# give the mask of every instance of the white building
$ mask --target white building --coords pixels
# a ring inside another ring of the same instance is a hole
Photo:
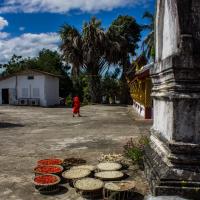
[[[27,105],[53,106],[54,105],[59,104],[59,76],[45,72],[36,70],[26,70],[19,73],[14,74],[6,77],[0,78],[0,104]]]

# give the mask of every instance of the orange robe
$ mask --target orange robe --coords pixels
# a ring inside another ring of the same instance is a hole
[[[80,103],[79,96],[78,98],[77,96],[73,98],[73,109],[72,110],[74,114],[76,114],[80,112]]]

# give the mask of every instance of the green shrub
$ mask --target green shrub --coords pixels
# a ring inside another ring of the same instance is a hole
[[[129,141],[128,141],[124,147],[124,152],[125,156],[131,159],[132,159],[135,164],[140,164],[142,162],[144,153],[144,147],[149,143],[149,139],[145,136],[141,136],[138,140],[136,138],[134,141],[132,137]]]
[[[135,147],[132,148],[128,149],[127,148],[126,155],[126,156],[134,161],[134,163],[140,163],[142,159],[143,155],[143,153],[139,148]]]
[[[65,105],[68,107],[72,107],[72,100],[70,96],[67,96],[65,101]]]

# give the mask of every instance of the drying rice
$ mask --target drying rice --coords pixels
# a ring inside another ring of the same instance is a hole
[[[93,171],[97,168],[96,167],[92,165],[82,165],[78,166],[75,166],[70,169],[89,169],[87,170]]]
[[[98,169],[102,171],[113,171],[118,170],[122,168],[122,165],[118,163],[112,162],[101,162],[103,163],[99,163],[97,166]]]
[[[103,180],[113,180],[118,179],[123,177],[124,175],[122,172],[118,171],[103,171],[101,172],[95,173],[95,177],[99,178]]]
[[[100,190],[102,187],[103,189],[104,183],[100,180],[92,178],[85,178],[77,181],[76,181],[74,185],[75,187],[76,188],[83,191],[91,191]]]
[[[67,179],[77,179],[86,177],[90,175],[91,171],[87,169],[70,169],[70,170],[63,172],[62,176]]]
[[[131,190],[135,188],[135,182],[133,181],[124,181],[120,182],[110,182],[105,184],[105,188],[112,191],[126,191]]]

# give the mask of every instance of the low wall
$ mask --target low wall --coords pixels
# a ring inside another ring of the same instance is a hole
[[[142,105],[134,100],[133,101],[133,109],[140,115],[146,119],[152,119],[152,108],[147,108]]]

